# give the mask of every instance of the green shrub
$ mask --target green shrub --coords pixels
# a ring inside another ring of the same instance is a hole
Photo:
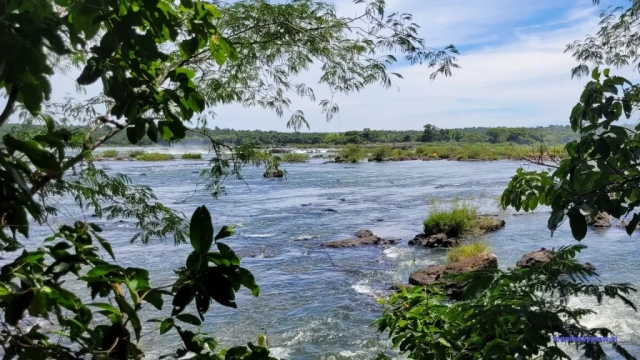
[[[181,156],[182,159],[193,160],[198,160],[202,159],[202,154],[198,153],[186,153]]]
[[[473,242],[459,245],[449,249],[447,252],[447,263],[455,262],[463,259],[468,258],[487,253],[491,250],[487,243],[480,241]]]
[[[450,237],[459,237],[470,230],[478,218],[477,209],[467,204],[453,206],[454,208],[450,210],[434,210],[423,223],[424,227],[424,233],[427,235],[431,235],[441,233],[445,233]]]
[[[119,152],[116,150],[106,150],[102,152],[102,157],[105,158],[116,158],[119,156]]]
[[[306,153],[284,153],[279,156],[282,162],[286,162],[301,163],[305,162],[309,159],[309,155]]]
[[[146,153],[142,150],[133,150],[128,153],[128,156],[132,158],[136,158],[141,155]]]
[[[340,150],[339,155],[339,159],[352,163],[356,163],[365,158],[367,154],[365,149],[358,145],[350,145]]]
[[[383,161],[390,158],[393,154],[393,150],[390,146],[386,145],[382,145],[375,148],[373,150],[371,154],[371,158],[370,159],[374,161]]]
[[[163,161],[172,160],[174,159],[173,155],[164,153],[145,153],[136,157],[137,160],[144,161]]]

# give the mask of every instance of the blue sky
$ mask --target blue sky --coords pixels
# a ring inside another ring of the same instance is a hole
[[[460,50],[459,63],[462,67],[451,78],[440,77],[432,82],[428,80],[431,70],[424,66],[410,66],[402,61],[394,68],[404,76],[388,91],[375,84],[359,93],[335,99],[341,109],[339,116],[327,123],[317,104],[293,98],[292,110],[300,109],[305,113],[313,131],[332,132],[364,129],[421,129],[427,122],[443,128],[486,126],[545,126],[551,124],[567,124],[570,111],[577,101],[585,80],[571,80],[570,69],[577,63],[563,50],[567,44],[597,31],[598,14],[603,6],[624,4],[627,0],[602,0],[601,6],[593,6],[592,0],[388,0],[388,10],[414,14],[414,21],[421,26],[421,34],[431,46],[438,47],[454,44]],[[286,130],[287,114],[282,118],[267,110],[230,105],[213,109],[218,116],[209,120],[209,126],[240,129]],[[321,73],[313,68],[299,79],[313,87],[319,100],[329,96],[328,91],[320,86],[314,86]],[[54,80],[54,100],[75,89],[71,77],[57,76]],[[362,7],[353,5],[350,1],[336,0],[339,13],[352,15],[361,11]],[[616,73],[628,76],[635,76],[624,68]]]

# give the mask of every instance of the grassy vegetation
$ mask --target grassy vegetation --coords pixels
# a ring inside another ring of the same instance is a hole
[[[490,252],[490,248],[488,244],[482,241],[476,241],[468,243],[459,245],[449,249],[447,252],[447,263],[455,262],[463,259],[485,254]]]
[[[356,163],[363,159],[368,155],[366,149],[361,146],[357,145],[350,145],[340,150],[338,158],[347,162]]]
[[[306,153],[283,153],[285,154],[280,154],[279,156],[282,162],[297,163],[301,163],[305,162],[309,159],[309,155]]]
[[[136,158],[141,155],[145,154],[145,151],[141,150],[133,150],[128,153],[128,156],[132,158]]]
[[[116,158],[119,156],[119,152],[116,150],[106,150],[102,152],[101,157],[106,158]]]
[[[172,160],[174,159],[173,155],[164,153],[144,153],[142,154],[137,156],[136,159],[142,161],[163,161]]]
[[[391,146],[387,145],[380,145],[382,146],[375,147],[371,153],[371,155],[369,159],[371,161],[384,161],[390,158],[394,155],[394,150]]]
[[[202,159],[202,154],[200,153],[186,153],[181,156],[182,159],[191,160],[198,160]]]
[[[434,209],[423,223],[424,227],[424,234],[429,235],[445,233],[450,237],[458,237],[470,231],[478,218],[477,208],[467,204],[455,204],[453,208],[449,210],[444,210]]]

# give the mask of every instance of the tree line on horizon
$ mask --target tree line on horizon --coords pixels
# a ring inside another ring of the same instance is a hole
[[[439,128],[431,124],[426,124],[423,130],[375,130],[368,128],[343,132],[290,132],[251,130],[238,130],[216,127],[212,129],[202,128],[187,135],[180,143],[184,145],[206,145],[211,140],[206,136],[211,136],[221,142],[231,145],[255,144],[261,146],[324,145],[345,145],[354,144],[438,142],[483,143],[510,143],[522,145],[529,145],[543,142],[549,145],[563,145],[578,138],[568,125],[553,125],[533,127],[475,127],[448,129]],[[37,125],[10,124],[0,130],[0,136],[9,133],[27,136],[32,132],[37,130]],[[104,145],[111,146],[122,146],[131,145],[125,133],[121,132],[109,139]],[[77,138],[81,138],[86,131],[86,127],[76,127]],[[153,142],[146,138],[137,143],[143,146],[153,145]],[[109,127],[98,130],[97,135],[101,136],[109,132]],[[159,139],[158,144],[166,146],[171,144],[163,139]]]

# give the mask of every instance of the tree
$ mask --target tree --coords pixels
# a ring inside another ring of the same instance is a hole
[[[423,131],[422,138],[422,142],[432,142],[439,141],[440,139],[440,129],[435,126],[430,124],[426,124]]]
[[[207,188],[215,197],[224,190],[219,184],[228,176],[239,176],[242,165],[271,164],[274,160],[246,144],[233,149],[232,161],[221,158],[218,151],[227,145],[204,131],[206,108],[231,102],[274,109],[280,116],[290,103],[283,95],[287,89],[313,99],[313,90],[291,79],[317,61],[325,67],[321,80],[332,92],[346,94],[378,81],[387,87],[391,81],[386,69],[396,58],[391,54],[373,58],[383,50],[404,54],[408,60],[438,68],[435,73],[450,74],[455,65],[455,48],[431,49],[417,35],[409,14],[384,16],[383,1],[361,2],[365,13],[355,18],[340,18],[329,3],[307,1],[273,4],[262,1],[242,1],[231,4],[184,0],[178,4],[161,0],[84,1],[6,0],[0,6],[0,49],[12,49],[0,53],[0,87],[8,98],[0,117],[0,131],[16,109],[27,124],[44,124],[27,132],[5,134],[0,149],[0,248],[13,255],[0,270],[0,309],[4,318],[0,339],[5,358],[36,359],[139,359],[145,355],[139,345],[144,322],[139,311],[148,304],[159,310],[169,300],[172,306],[171,316],[158,319],[154,332],[177,331],[184,345],[168,355],[175,358],[191,354],[197,359],[270,359],[268,349],[252,344],[221,351],[213,338],[194,329],[201,324],[212,302],[236,308],[235,295],[242,285],[257,296],[260,291],[250,272],[240,266],[240,259],[221,240],[233,235],[233,227],[221,226],[216,234],[207,207],[198,207],[189,219],[159,202],[149,187],[134,184],[122,173],[112,177],[92,165],[92,151],[122,133],[132,145],[146,140],[173,143],[194,134],[207,139],[216,154],[205,174],[210,180]],[[115,252],[98,225],[82,219],[58,228],[36,248],[26,248],[22,241],[30,235],[29,217],[43,224],[60,211],[51,200],[54,196],[71,196],[79,207],[107,220],[124,217],[134,219],[139,232],[130,240],[147,242],[172,236],[176,244],[190,243],[193,249],[171,286],[155,287],[148,270],[117,265]],[[77,66],[82,70],[77,79],[79,87],[101,84],[103,92],[85,101],[48,102],[51,95],[50,75]],[[51,330],[29,325],[28,317],[49,319],[55,327]],[[305,122],[303,113],[295,111],[288,124],[297,129]],[[339,107],[330,101],[320,101],[329,118]],[[68,284],[86,284],[87,293],[74,293]],[[80,168],[75,179],[64,175],[71,169]],[[197,315],[184,312],[190,304],[195,304]],[[88,126],[88,131],[79,132],[78,123]],[[67,159],[68,149],[78,152]]]

